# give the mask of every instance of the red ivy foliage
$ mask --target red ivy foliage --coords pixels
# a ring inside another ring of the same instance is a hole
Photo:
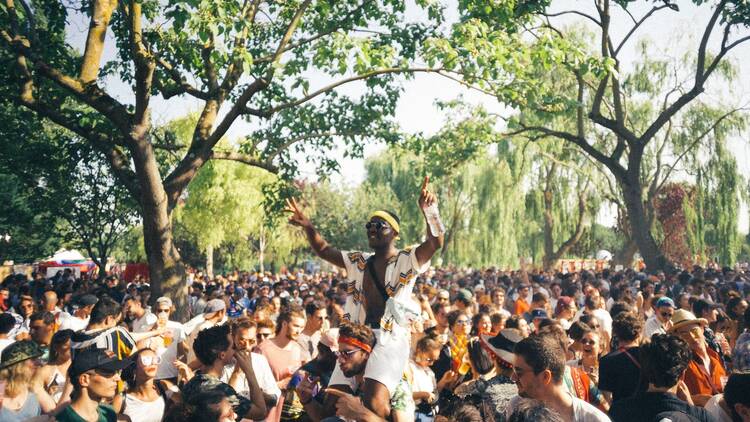
[[[657,195],[654,202],[656,217],[661,224],[664,235],[664,238],[660,248],[662,252],[669,261],[677,263],[688,264],[691,262],[691,252],[689,248],[687,236],[687,224],[683,206],[685,199],[691,201],[694,195],[694,188],[680,183],[671,183],[664,186]]]

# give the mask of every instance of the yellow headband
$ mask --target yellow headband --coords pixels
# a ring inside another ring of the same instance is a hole
[[[377,217],[382,219],[388,223],[396,233],[400,233],[400,227],[398,223],[395,218],[385,211],[376,211],[371,214],[370,219]]]

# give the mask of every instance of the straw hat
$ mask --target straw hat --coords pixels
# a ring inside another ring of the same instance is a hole
[[[708,325],[708,321],[703,318],[698,318],[692,313],[686,310],[682,309],[677,309],[674,313],[671,319],[672,325],[673,326],[669,329],[669,333],[673,333],[680,328],[691,325],[696,324],[702,325],[704,327]]]

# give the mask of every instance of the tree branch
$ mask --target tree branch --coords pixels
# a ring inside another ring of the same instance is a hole
[[[709,134],[718,127],[719,124],[734,114],[743,111],[749,111],[750,108],[746,107],[740,107],[731,110],[719,117],[714,123],[691,142],[688,146],[676,159],[668,168],[664,176],[656,191],[660,190],[667,181],[676,167],[687,155],[695,147]]]
[[[272,164],[265,160],[260,160],[250,155],[235,152],[213,151],[211,158],[213,159],[234,161],[242,163],[267,170],[269,172],[274,174],[278,172],[278,168]]]
[[[266,115],[270,116],[282,110],[297,106],[307,102],[322,94],[326,93],[342,85],[353,82],[366,79],[374,76],[386,74],[399,73],[413,73],[422,72],[426,73],[437,72],[437,69],[427,68],[384,68],[382,69],[378,69],[358,75],[343,79],[328,85],[304,97],[272,108],[265,112]]]
[[[169,99],[175,96],[186,93],[194,97],[205,101],[209,99],[208,93],[199,90],[189,83],[187,81],[174,66],[161,57],[157,57],[156,60],[157,64],[165,70],[169,75],[171,79],[176,85],[174,89],[169,89],[162,84],[158,79],[155,81],[157,88],[161,92],[164,99]]]
[[[113,12],[117,4],[117,0],[93,0],[92,11],[87,38],[80,71],[79,78],[84,85],[96,81],[100,68],[101,57],[104,51],[104,43],[107,29]]]
[[[624,37],[614,51],[614,55],[617,56],[623,47],[637,29],[652,15],[656,12],[660,10],[669,7],[666,5],[659,6],[655,6],[639,20],[635,24],[630,30]]]

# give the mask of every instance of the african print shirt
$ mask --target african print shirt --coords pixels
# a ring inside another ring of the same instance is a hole
[[[385,275],[385,290],[389,298],[386,304],[385,312],[380,327],[389,332],[395,323],[403,327],[406,323],[402,309],[414,304],[411,295],[417,276],[429,268],[429,261],[420,267],[417,260],[415,246],[401,250],[396,256],[391,258],[387,264]],[[363,301],[363,279],[366,269],[366,260],[373,254],[358,252],[342,252],[347,274],[347,295],[344,318],[353,322],[361,324],[365,322],[366,316],[366,311]]]

